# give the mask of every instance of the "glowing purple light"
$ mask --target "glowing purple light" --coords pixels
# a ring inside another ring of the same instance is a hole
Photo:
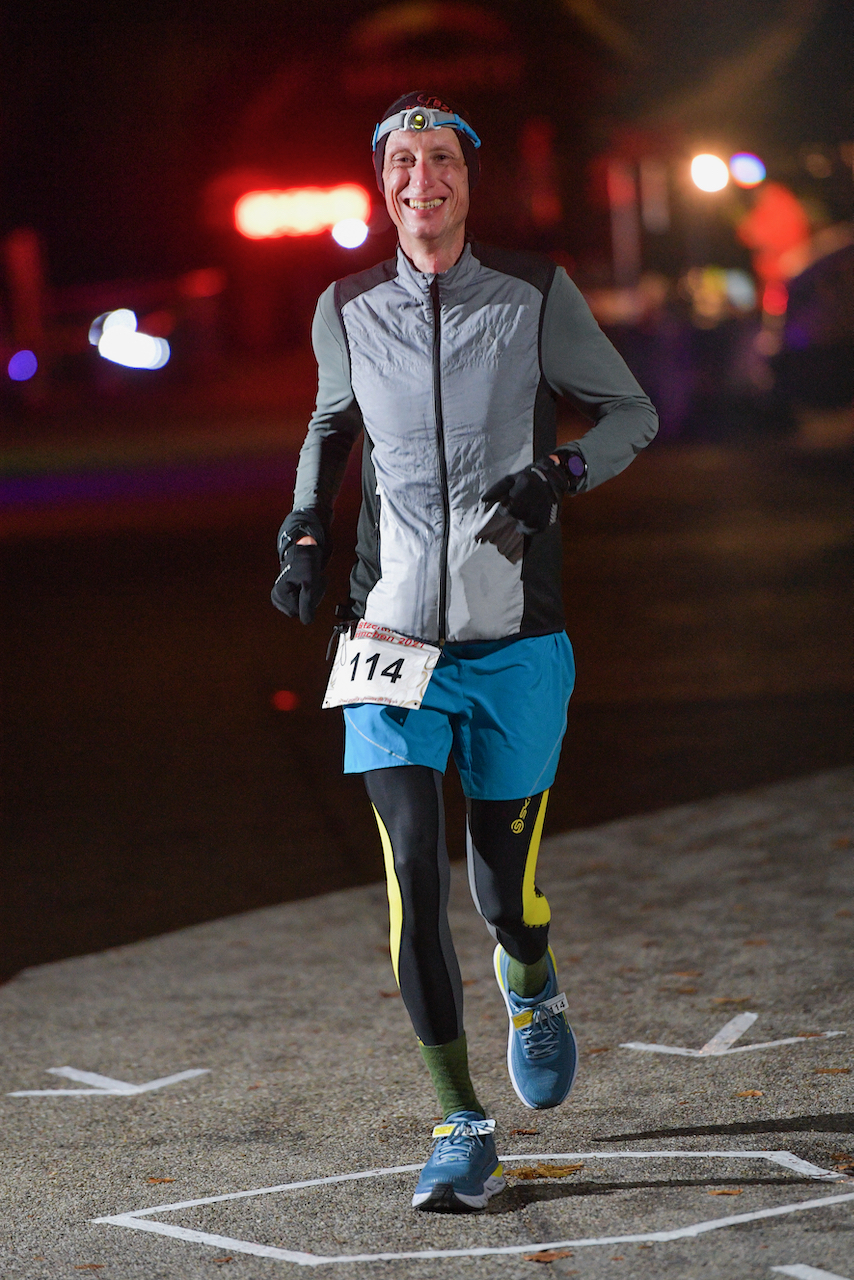
[[[751,188],[760,184],[766,178],[766,169],[760,158],[751,153],[737,153],[730,158],[729,167],[730,172],[736,184],[744,188]]]
[[[38,360],[33,352],[25,349],[15,353],[8,362],[7,371],[11,380],[18,382],[23,382],[33,377],[38,368]]]

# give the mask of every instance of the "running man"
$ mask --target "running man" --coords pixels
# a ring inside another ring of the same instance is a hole
[[[567,1097],[575,1075],[577,1050],[548,942],[550,909],[534,878],[549,789],[554,781],[575,668],[562,609],[560,508],[564,495],[587,491],[622,471],[657,432],[657,414],[564,271],[544,256],[483,246],[465,236],[470,194],[478,179],[480,141],[468,120],[436,95],[410,92],[389,106],[372,136],[376,178],[400,241],[395,258],[332,284],[319,299],[311,334],[320,374],[317,401],[300,457],[292,511],[278,536],[281,570],[271,597],[280,610],[309,624],[323,593],[333,507],[350,450],[363,432],[363,500],[350,588],[352,616],[360,621],[349,669],[357,677],[359,634],[395,639],[407,663],[420,659],[415,640],[426,642],[421,694],[408,702],[395,691],[404,660],[384,662],[363,649],[362,677],[376,675],[383,692],[345,706],[345,772],[362,773],[379,828],[387,872],[392,966],[444,1116],[411,1202],[422,1210],[467,1212],[480,1209],[505,1185],[492,1131],[469,1075],[460,973],[447,920],[449,868],[444,839],[443,774],[452,752],[467,801],[468,869],[473,900],[495,941],[494,971],[508,1014],[508,1069],[514,1090],[526,1107],[553,1108]],[[568,396],[594,423],[582,439],[556,448],[556,397]]]

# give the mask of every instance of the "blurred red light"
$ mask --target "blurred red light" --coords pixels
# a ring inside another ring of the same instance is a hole
[[[239,198],[234,207],[234,222],[238,232],[251,239],[276,238],[287,236],[315,235],[331,228],[345,219],[357,219],[367,222],[371,212],[371,202],[367,192],[357,184],[345,184],[330,188],[312,187],[265,191],[250,191]]]
[[[200,299],[212,297],[222,293],[226,285],[225,273],[217,268],[205,268],[192,271],[179,278],[179,288],[183,297]]]
[[[300,703],[300,697],[295,693],[288,690],[279,690],[273,694],[271,701],[274,708],[280,711],[291,711],[296,709]]]
[[[768,315],[781,316],[786,313],[788,301],[788,290],[782,282],[772,281],[765,286],[762,298],[762,308]]]

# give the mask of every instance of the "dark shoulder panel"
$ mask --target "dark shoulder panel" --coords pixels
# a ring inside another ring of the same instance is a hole
[[[392,258],[360,272],[349,275],[336,282],[335,289],[335,300],[336,308],[340,314],[342,308],[350,301],[380,284],[393,279],[397,277],[397,268],[396,259]]]
[[[525,280],[545,295],[548,293],[556,270],[556,264],[545,255],[533,252],[509,250],[472,241],[471,249],[474,256],[487,268]]]

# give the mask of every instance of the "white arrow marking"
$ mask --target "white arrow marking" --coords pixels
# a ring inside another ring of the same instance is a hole
[[[780,1045],[801,1043],[814,1039],[824,1039],[846,1034],[841,1031],[833,1031],[803,1036],[797,1036],[773,1041],[733,1047],[735,1041],[759,1018],[756,1013],[744,1012],[737,1015],[727,1023],[699,1049],[695,1049],[640,1042],[625,1042],[619,1046],[638,1051],[661,1053],[692,1057],[702,1057],[723,1056],[734,1053],[754,1051]]]
[[[203,1074],[209,1073],[210,1069],[191,1069],[137,1085],[115,1079],[96,1073],[79,1070],[69,1066],[46,1069],[49,1073],[94,1086],[86,1089],[65,1089],[27,1090],[11,1092],[6,1096],[68,1096],[73,1095],[130,1096],[162,1088],[171,1084]]]
[[[727,1052],[735,1042],[757,1020],[758,1015],[754,1013],[744,1012],[737,1015],[727,1023],[707,1042],[698,1051],[701,1056],[721,1055]]]
[[[789,1266],[771,1267],[772,1272],[794,1277],[798,1280],[846,1280],[848,1278],[803,1264],[795,1264]]]

